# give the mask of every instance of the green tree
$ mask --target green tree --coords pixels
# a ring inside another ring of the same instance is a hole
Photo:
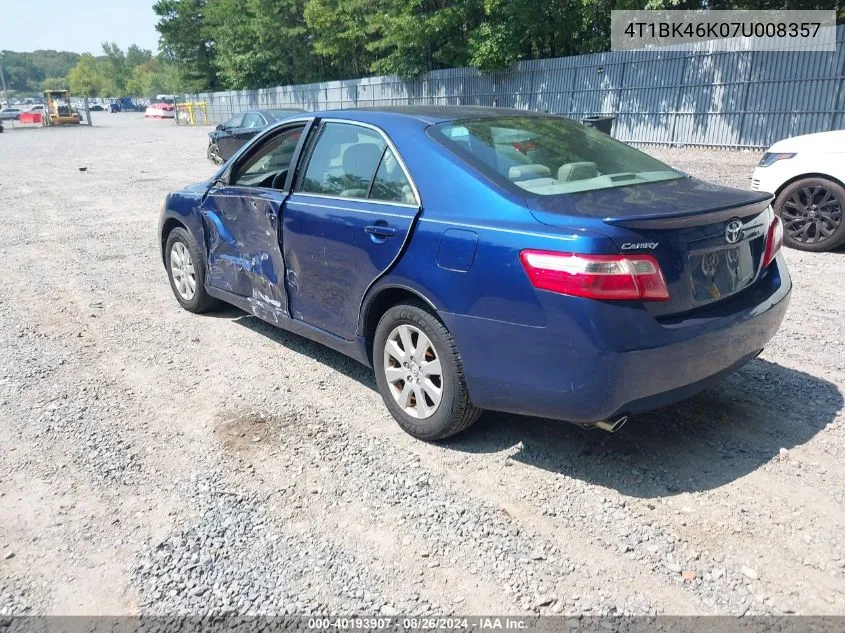
[[[207,89],[216,89],[218,85],[216,67],[214,63],[215,55],[214,44],[206,24],[206,0],[158,0],[152,7],[158,19],[156,27],[160,34],[160,45],[164,57],[178,66],[185,90],[192,91]]]
[[[150,94],[154,94],[159,91],[166,94],[177,94],[183,92],[182,81],[178,69],[175,64],[170,63],[166,60],[159,58],[160,69],[156,75],[156,81],[159,88]]]
[[[157,58],[151,58],[150,60],[134,67],[126,84],[126,91],[130,96],[143,97],[152,97],[157,94],[175,94],[179,92],[179,83],[178,72],[174,65],[163,61]]]
[[[388,4],[383,0],[305,0],[303,16],[311,37],[313,53],[326,59],[335,76],[344,77],[356,77],[369,74],[376,55],[366,47],[375,39],[375,27],[373,22],[378,12]]]
[[[151,61],[153,58],[152,52],[148,49],[143,49],[135,44],[131,44],[127,49],[125,55],[125,60],[126,66],[130,71],[141,64],[145,64]]]
[[[159,0],[155,3],[162,58],[174,65],[183,89],[250,88],[363,76],[372,73],[396,74],[406,79],[434,69],[470,65],[484,71],[504,70],[520,60],[555,57],[604,51],[609,47],[610,12],[614,9],[777,8],[801,9],[828,8],[840,0],[557,0],[551,3],[534,0]]]
[[[105,61],[104,67],[105,71],[105,76],[111,89],[120,94],[124,93],[126,89],[126,83],[129,77],[130,70],[127,64],[126,56],[123,50],[114,42],[104,42],[102,45]]]
[[[150,75],[152,74],[147,64],[141,64],[134,67],[131,72],[129,78],[126,82],[126,93],[130,96],[138,97],[141,96],[149,96],[147,89],[150,82]]]
[[[43,90],[51,90],[66,89],[68,86],[68,82],[67,78],[63,77],[47,77],[42,81],[41,88]]]
[[[24,92],[39,92],[43,81],[49,77],[64,77],[75,64],[79,58],[78,54],[65,51],[41,50],[26,53],[3,50],[1,54],[4,73],[8,89]]]
[[[611,7],[607,0],[561,0],[557,3],[543,3],[530,0],[484,0],[484,18],[479,27],[472,32],[469,39],[469,63],[482,70],[506,69],[518,60],[555,57],[606,50],[609,43],[609,20]]]
[[[220,81],[225,87],[238,89],[270,86],[311,81],[314,76],[315,58],[312,52],[305,21],[303,15],[303,0],[209,0],[206,11],[206,22],[209,32],[214,33],[215,49],[215,63]]]
[[[431,70],[466,65],[469,60],[467,54],[467,40],[483,18],[483,4],[478,0],[392,0],[389,9],[378,13],[373,22],[376,37],[366,47],[376,55],[371,67],[371,71],[379,73],[396,74],[406,79]]]
[[[86,96],[90,97],[102,95],[106,87],[107,83],[100,64],[91,54],[83,54],[79,59],[75,66],[71,69],[68,75],[68,82],[71,92],[79,96]]]

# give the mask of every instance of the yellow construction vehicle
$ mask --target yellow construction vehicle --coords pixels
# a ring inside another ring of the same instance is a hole
[[[43,121],[44,125],[71,125],[78,124],[82,121],[80,115],[74,111],[71,105],[71,96],[69,90],[46,90],[44,94],[46,101],[46,108]]]

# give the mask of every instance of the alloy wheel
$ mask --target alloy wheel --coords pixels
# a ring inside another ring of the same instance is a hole
[[[809,244],[817,244],[823,242],[832,236],[838,229],[842,221],[842,203],[833,192],[820,185],[808,185],[794,191],[784,202],[781,209],[781,218],[784,224],[784,229],[794,241]]]
[[[220,153],[219,146],[215,143],[211,143],[208,148],[207,155],[209,159],[213,164],[217,165],[221,165],[225,162]]]
[[[390,392],[397,403],[407,415],[419,419],[429,418],[436,412],[441,402],[443,391],[443,378],[440,360],[429,338],[417,327],[407,324],[401,324],[394,328],[389,335],[385,344],[383,358],[385,376]]]
[[[196,275],[193,262],[189,250],[183,242],[177,241],[173,243],[170,254],[170,268],[175,287],[180,296],[186,301],[190,301],[194,296],[196,289]]]

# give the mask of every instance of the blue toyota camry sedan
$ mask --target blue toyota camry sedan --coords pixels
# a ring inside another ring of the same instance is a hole
[[[460,107],[400,107],[298,114],[267,128],[225,163],[212,179],[169,194],[163,205],[159,229],[163,262],[177,301],[187,310],[200,313],[222,300],[278,326],[319,342],[372,367],[385,404],[404,431],[428,441],[443,438],[469,427],[484,409],[541,416],[614,431],[631,415],[684,399],[752,360],[775,334],[786,312],[792,282],[781,253],[782,225],[770,208],[770,194],[739,190],[699,181],[601,133],[560,117],[514,110]]]

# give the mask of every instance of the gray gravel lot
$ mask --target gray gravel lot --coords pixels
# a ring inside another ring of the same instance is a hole
[[[615,436],[555,422],[488,413],[466,434],[440,445],[422,444],[403,434],[388,416],[369,370],[321,346],[273,328],[234,309],[198,317],[181,310],[172,295],[157,251],[156,224],[161,200],[167,191],[208,176],[213,168],[205,159],[206,129],[181,127],[133,114],[94,113],[96,128],[6,130],[0,144],[0,614],[264,613],[404,613],[845,614],[845,427],[842,410],[845,381],[845,253],[786,253],[796,286],[786,323],[762,356],[723,383],[679,405],[637,417]],[[696,176],[745,187],[759,153],[656,148],[652,154]]]

